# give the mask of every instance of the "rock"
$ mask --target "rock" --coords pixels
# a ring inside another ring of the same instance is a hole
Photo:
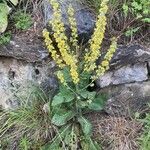
[[[46,81],[48,86],[45,86],[45,88],[48,88],[43,90],[51,90],[49,89],[50,87],[52,91],[57,89],[58,88],[56,82],[53,78],[49,78],[52,76],[54,67],[55,66],[53,62],[49,62],[44,64],[44,62],[41,64],[28,63],[24,61],[18,60],[11,58],[0,57],[0,105],[7,109],[10,108],[16,108],[18,105],[16,97],[16,93],[20,87],[30,83],[31,82],[38,84],[41,84]],[[25,89],[22,89],[23,92],[25,92]]]
[[[143,63],[142,65],[142,63],[140,64],[130,65],[122,67],[119,69],[107,72],[106,74],[99,78],[96,82],[97,86],[101,87],[101,88],[111,85],[117,85],[119,84],[130,83],[144,81],[148,79],[148,74],[147,65]]]
[[[49,54],[47,50],[46,49],[42,44],[43,44],[42,40],[37,37],[39,36],[35,36],[31,41],[30,37],[27,38],[28,35],[11,35],[13,36],[9,44],[5,45],[0,45],[0,56],[7,57],[9,57],[14,58],[19,60],[23,60],[27,62],[37,62],[41,63],[44,60],[48,58],[49,58]]]
[[[56,94],[59,89],[59,86],[57,78],[52,76],[53,77],[50,77],[44,80],[41,84],[41,86],[43,90],[45,93],[49,98],[50,99]]]
[[[85,42],[89,40],[93,32],[95,24],[95,16],[94,12],[92,12],[88,6],[83,5],[80,1],[76,0],[58,0],[58,1],[60,4],[62,12],[62,19],[66,28],[66,32],[69,37],[70,33],[70,29],[67,16],[67,9],[70,3],[72,5],[75,11],[75,17],[77,22],[77,26],[79,38],[80,43],[81,42]],[[44,0],[43,2],[44,4],[44,8],[43,10],[45,18],[45,24],[47,24],[49,20],[51,20],[53,17],[53,12],[48,0]]]
[[[109,98],[105,107],[105,110],[109,115],[114,116],[122,116],[129,117],[134,116],[136,112],[141,113],[143,113],[149,111],[150,109],[148,106],[148,103],[150,103],[150,81],[146,81],[148,82],[136,83],[128,84],[113,86],[104,88],[100,90],[100,93],[105,93]]]
[[[132,65],[137,63],[150,62],[150,48],[144,47],[142,45],[136,44],[131,44],[133,45],[123,46],[118,46],[118,48],[112,59],[111,63],[110,64],[110,70],[121,68],[121,67],[126,66],[130,64]]]

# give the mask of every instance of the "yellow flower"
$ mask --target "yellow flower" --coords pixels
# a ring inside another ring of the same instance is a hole
[[[99,11],[98,19],[96,23],[96,27],[94,31],[94,33],[90,41],[90,52],[86,55],[85,59],[85,63],[87,64],[85,68],[84,69],[84,70],[90,72],[88,71],[92,71],[96,68],[96,64],[95,67],[91,67],[91,65],[93,65],[98,58],[100,55],[101,57],[100,51],[101,45],[103,40],[106,27],[107,22],[106,21],[106,15],[108,8],[107,4],[108,0],[103,0],[101,4],[101,7]]]
[[[53,46],[52,41],[49,36],[49,33],[46,28],[45,30],[44,28],[43,33],[43,37],[46,39],[44,40],[46,45],[48,49],[51,54],[52,57],[61,69],[62,67],[63,69],[64,65],[62,59],[57,53],[57,52]]]
[[[57,76],[61,83],[65,84],[65,81],[63,73],[60,71],[58,71],[57,74]]]
[[[77,48],[78,47],[77,40],[78,35],[77,32],[77,27],[76,20],[74,15],[74,13],[75,15],[74,10],[71,5],[69,5],[68,10],[68,17],[70,25],[71,31],[72,31],[71,34],[70,42],[71,42],[73,46]]]
[[[96,75],[94,76],[92,76],[93,81],[94,80],[103,75],[104,75],[104,74],[109,68],[109,64],[117,48],[117,39],[116,38],[112,38],[112,41],[110,47],[107,52],[105,56],[104,55],[104,59],[100,65],[99,64],[96,71]]]
[[[67,36],[65,34],[65,29],[64,25],[62,21],[61,15],[61,11],[59,7],[59,2],[58,4],[57,0],[50,0],[50,3],[54,11],[53,18],[49,23],[51,24],[52,28],[52,29],[54,32],[54,37],[57,43],[57,45],[61,54],[63,60],[70,68],[70,73],[74,83],[78,83],[79,79],[79,76],[77,70],[77,66],[76,61],[77,63],[76,57],[73,56],[70,52],[71,49],[67,42],[68,42]],[[76,31],[77,30],[73,28],[73,36],[76,37],[75,33]],[[71,21],[71,25],[74,26],[76,25],[74,23],[73,25],[74,20],[69,20]],[[71,15],[75,13],[71,12],[70,12]],[[74,42],[75,42],[74,38],[73,41]],[[72,11],[71,8],[70,11]]]

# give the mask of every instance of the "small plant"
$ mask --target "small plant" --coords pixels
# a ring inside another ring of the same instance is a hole
[[[11,33],[10,32],[6,32],[0,35],[0,45],[3,45],[9,43],[11,38]]]
[[[20,10],[18,11],[14,14],[13,19],[15,23],[15,27],[18,29],[22,30],[26,30],[30,28],[33,22],[32,21],[31,15],[23,11]]]
[[[94,110],[95,111],[99,111],[103,109],[105,102],[105,97],[96,93],[95,91],[91,92],[87,90],[90,85],[92,87],[94,81],[105,73],[109,68],[109,63],[113,55],[116,50],[117,43],[117,39],[114,37],[110,46],[101,63],[96,65],[97,60],[101,54],[100,51],[101,45],[103,40],[107,22],[106,21],[106,15],[108,8],[107,4],[108,0],[103,0],[99,12],[98,19],[96,23],[96,27],[94,31],[93,35],[86,48],[83,50],[78,44],[78,38],[76,21],[74,17],[74,10],[71,5],[68,8],[68,19],[72,33],[69,39],[65,34],[65,28],[61,18],[61,12],[59,4],[56,0],[50,0],[50,3],[53,9],[54,13],[54,17],[49,23],[54,33],[55,34],[50,34],[47,29],[44,29],[43,34],[45,39],[45,43],[52,57],[55,61],[59,68],[59,70],[55,73],[60,81],[59,93],[56,95],[54,97],[50,103],[50,109],[52,117],[51,123],[58,127],[58,131],[56,135],[52,141],[42,149],[76,149],[99,150],[101,149],[99,144],[91,139],[92,130],[92,126],[90,122],[84,117],[84,113]],[[53,45],[52,39],[56,39],[55,40],[56,45]]]
[[[43,145],[45,144],[47,140],[51,140],[53,137],[54,131],[53,126],[51,123],[51,116],[49,112],[45,112],[43,108],[45,104],[49,101],[45,94],[39,86],[33,84],[29,84],[27,87],[22,85],[16,94],[18,101],[20,105],[17,109],[13,110],[4,110],[0,112],[0,148],[5,149],[10,149],[15,146],[21,150],[38,149]]]
[[[149,19],[150,12],[150,8],[149,10],[150,6],[150,2],[146,0],[133,0],[129,3],[127,3],[123,5],[123,9],[126,16],[128,16],[126,15],[130,12],[133,13],[136,17],[136,18],[141,20],[142,21],[146,23],[150,23],[150,17]]]
[[[139,137],[140,150],[149,150],[150,148],[150,114],[148,114],[147,113],[146,118],[142,119],[139,120],[143,123],[144,127],[144,129],[142,134],[140,138]]]

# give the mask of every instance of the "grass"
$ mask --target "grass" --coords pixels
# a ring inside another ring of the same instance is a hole
[[[4,110],[0,112],[0,144],[2,149],[9,149],[13,148],[15,149],[19,147],[21,150],[32,149],[38,149],[48,141],[52,139],[54,135],[54,132],[53,127],[51,124],[51,118],[49,112],[44,109],[43,109],[48,100],[44,93],[39,87],[33,85],[29,88],[28,89],[29,93],[26,93],[26,95],[21,95],[25,91],[21,91],[20,103],[20,107],[18,109],[14,110]],[[25,96],[24,98],[22,97]]]
[[[144,125],[143,133],[142,134],[140,138],[139,137],[140,150],[150,150],[150,113],[148,113],[144,119],[140,120]]]
[[[117,36],[120,37],[118,43],[119,44],[128,44],[132,42],[136,41],[142,44],[145,40],[146,42],[148,38],[148,35],[147,30],[149,29],[149,25],[147,22],[143,22],[142,19],[138,18],[137,17],[137,13],[132,9],[130,9],[131,2],[135,1],[133,0],[132,1],[126,0],[120,0],[119,2],[116,0],[110,0],[109,3],[109,9],[107,17],[107,28],[106,39],[108,39],[113,36]],[[101,2],[101,0],[81,0],[82,3],[86,3],[95,13],[97,16]],[[144,7],[143,10],[144,12]],[[141,0],[140,2],[142,2]]]

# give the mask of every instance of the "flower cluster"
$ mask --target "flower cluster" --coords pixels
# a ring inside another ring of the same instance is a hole
[[[89,71],[87,72],[93,71],[96,67],[95,61],[96,61],[101,54],[100,55],[100,51],[101,45],[103,40],[106,27],[107,22],[106,21],[106,15],[108,8],[107,4],[108,0],[103,0],[101,4],[101,6],[99,12],[98,19],[96,23],[96,27],[94,31],[94,33],[90,41],[90,52],[85,55],[85,63],[86,61],[85,67],[85,71]]]
[[[63,68],[64,66],[63,62],[59,55],[58,56],[57,52],[54,47],[51,39],[49,36],[49,33],[46,28],[45,30],[44,28],[43,33],[43,37],[46,39],[44,40],[47,47],[49,51],[50,52],[53,59],[54,61],[55,59],[55,61],[60,68]]]
[[[65,81],[63,73],[60,71],[58,71],[57,74],[57,76],[61,83],[65,84]]]
[[[117,48],[117,38],[113,37],[115,38],[112,38],[112,41],[110,47],[107,52],[106,55],[105,55],[103,60],[99,66],[98,64],[97,70],[94,72],[96,72],[96,76],[92,76],[93,81],[95,79],[96,79],[101,76],[104,75],[105,72],[109,69],[109,65],[112,58]]]
[[[76,21],[74,15],[74,13],[75,15],[74,10],[71,5],[70,5],[68,9],[68,17],[70,25],[71,31],[72,31],[71,34],[70,42],[72,43],[72,47],[73,46],[76,48],[78,48],[78,44],[77,41],[78,43],[77,38],[78,37],[77,30],[77,26]]]
[[[64,25],[62,21],[61,15],[61,11],[59,7],[59,2],[58,4],[57,0],[50,0],[50,3],[52,7],[54,12],[53,14],[53,18],[50,22],[51,27],[52,25],[52,29],[54,32],[54,37],[57,43],[58,48],[61,54],[61,56],[63,60],[66,64],[67,65],[70,67],[70,73],[74,83],[77,84],[79,82],[79,78],[77,70],[77,64],[76,64],[77,62],[76,57],[71,54],[70,49],[71,49],[67,42],[67,38],[65,34],[65,29]]]
[[[96,27],[90,41],[89,42],[89,47],[86,47],[84,52],[85,52],[84,60],[80,60],[80,57],[78,57],[78,52],[80,49],[78,45],[78,40],[77,25],[76,21],[74,17],[75,13],[74,10],[71,5],[69,5],[68,10],[68,19],[70,26],[71,32],[71,36],[69,40],[65,34],[65,29],[64,24],[62,20],[61,14],[61,10],[57,1],[58,0],[50,0],[50,3],[53,9],[53,17],[49,23],[54,33],[54,34],[50,36],[53,36],[57,45],[57,47],[60,53],[57,53],[57,52],[54,47],[51,39],[47,30],[45,29],[43,32],[43,37],[44,35],[46,45],[53,58],[61,69],[65,66],[68,66],[72,80],[74,84],[78,84],[79,80],[79,73],[82,73],[82,71],[86,73],[90,73],[90,74],[94,72],[94,74],[91,78],[94,80],[103,75],[109,68],[109,64],[112,57],[116,49],[117,43],[117,39],[113,37],[110,47],[104,57],[103,61],[98,65],[96,65],[96,61],[101,55],[100,51],[105,32],[106,26],[106,15],[108,8],[107,4],[109,0],[102,0],[101,7],[99,11],[98,19],[96,23]],[[63,72],[59,71],[57,75],[61,83],[66,84],[66,81],[65,81]]]

